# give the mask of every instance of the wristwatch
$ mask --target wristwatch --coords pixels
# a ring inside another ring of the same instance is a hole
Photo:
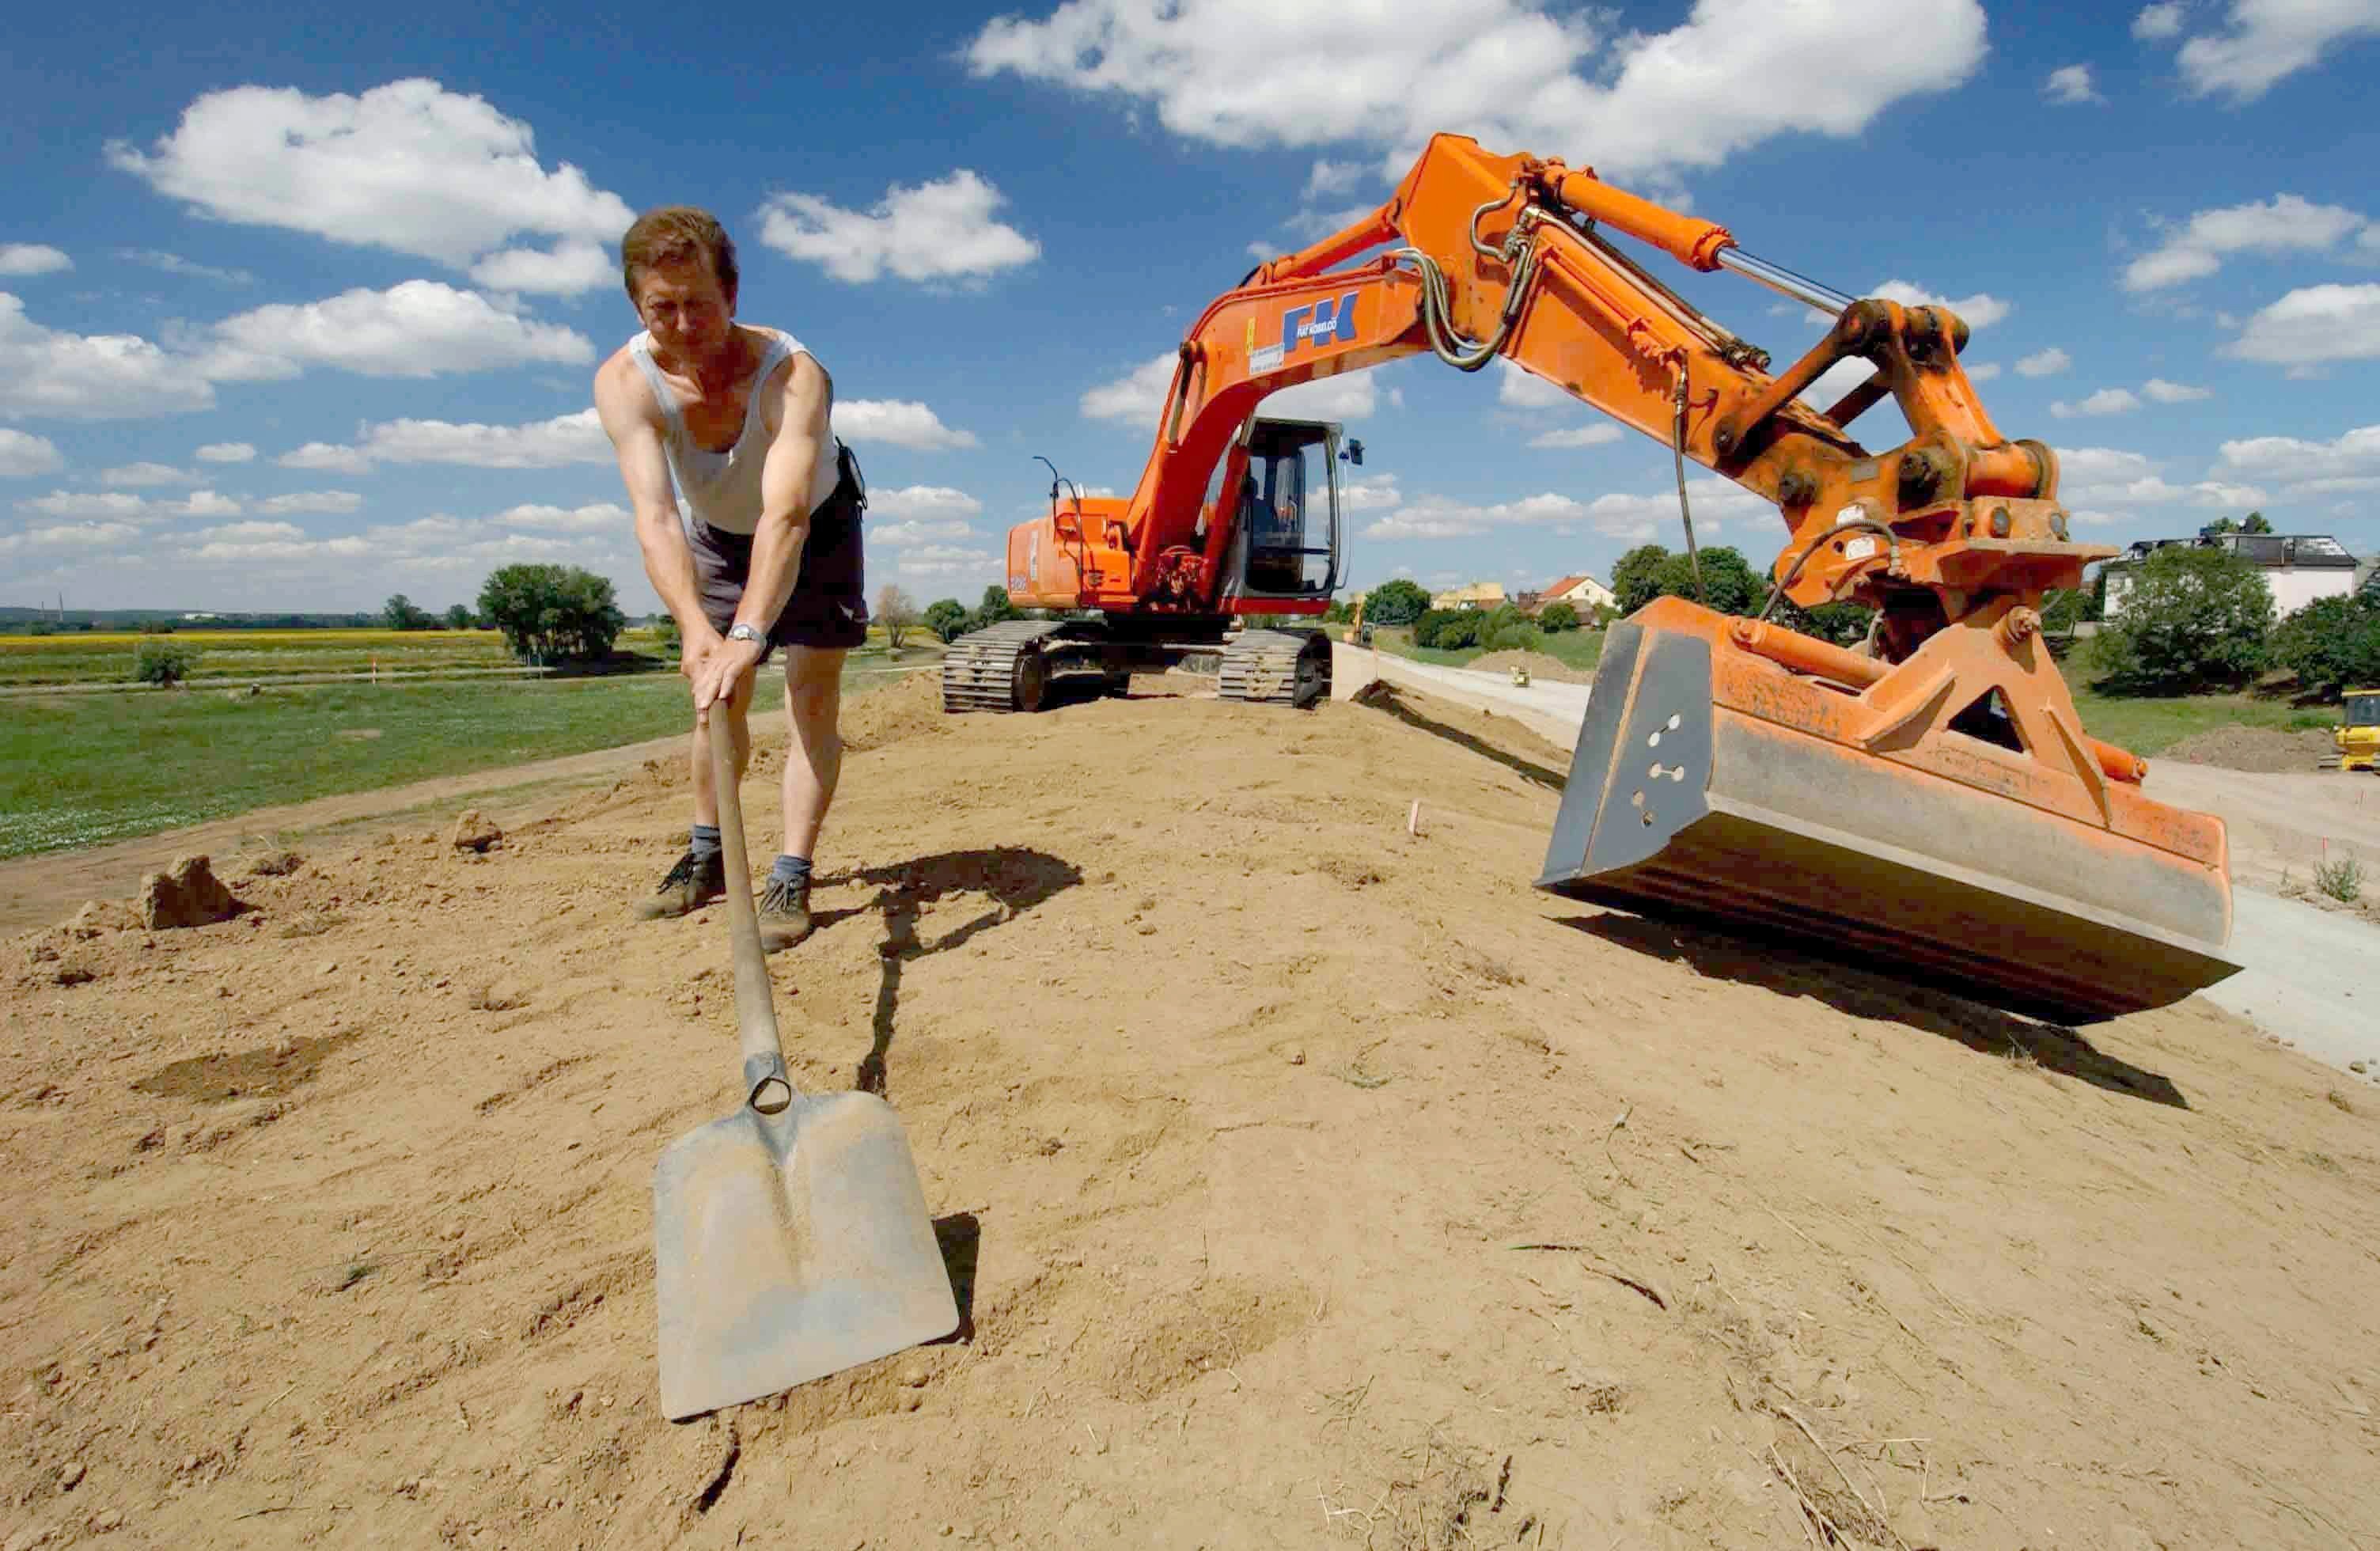
[[[765,634],[748,624],[739,622],[731,626],[724,638],[731,641],[744,641],[765,644]]]

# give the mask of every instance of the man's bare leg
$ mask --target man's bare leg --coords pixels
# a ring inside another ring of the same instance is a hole
[[[773,866],[760,908],[763,944],[771,951],[800,941],[811,929],[807,905],[809,864],[838,783],[843,745],[839,729],[841,675],[846,653],[843,649],[787,647],[784,688],[789,740],[783,782],[784,850]]]
[[[689,769],[695,797],[695,829],[686,854],[664,878],[658,891],[637,901],[634,914],[642,920],[684,915],[718,897],[724,881],[718,832],[718,802],[712,773],[700,736],[689,733]],[[713,709],[720,728],[729,736],[739,782],[751,758],[748,712],[755,681],[749,674],[739,682],[729,700]]]

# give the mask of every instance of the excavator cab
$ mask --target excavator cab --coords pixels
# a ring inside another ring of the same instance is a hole
[[[1246,466],[1241,482],[1228,573],[1234,612],[1267,612],[1264,600],[1327,600],[1339,585],[1342,552],[1338,467],[1341,457],[1341,427],[1330,422],[1259,418],[1252,421],[1246,437]]]

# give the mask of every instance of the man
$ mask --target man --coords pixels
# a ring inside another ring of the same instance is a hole
[[[735,321],[738,274],[734,244],[717,220],[701,210],[671,206],[642,215],[622,239],[623,280],[645,330],[605,361],[594,379],[595,406],[617,454],[648,575],[681,630],[681,669],[691,683],[697,732],[722,710],[739,778],[749,761],[748,709],[760,666],[782,647],[790,745],[783,780],[784,838],[758,906],[764,949],[787,948],[809,934],[809,862],[837,784],[842,749],[838,730],[841,670],[846,650],[864,640],[868,618],[859,522],[864,502],[855,462],[832,433],[832,382],[815,357],[787,334]],[[682,915],[721,896],[725,887],[716,795],[698,737],[689,750],[695,815],[688,851],[634,912],[642,920]]]

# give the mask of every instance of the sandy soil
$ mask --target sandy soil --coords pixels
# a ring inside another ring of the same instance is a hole
[[[638,927],[625,914],[675,853],[684,794],[665,766],[577,797],[481,857],[415,837],[313,852],[295,873],[241,880],[249,915],[196,932],[29,935],[0,962],[0,1545],[939,1545],[1806,1546],[1822,1514],[1842,1545],[1983,1547],[2340,1546],[2380,1540],[2368,1468],[2380,1436],[2380,1135],[2372,1096],[2199,1001],[2072,1034],[1793,955],[1585,908],[1531,891],[1566,754],[1492,718],[1401,693],[1297,713],[1135,695],[1026,718],[941,719],[926,684],[859,702],[811,941],[773,962],[780,1018],[802,1082],[880,1086],[905,1122],[968,1319],[965,1336],[683,1427],[656,1418],[650,1170],[666,1141],[735,1104],[732,1000],[722,913]]]
[[[1505,650],[1485,654],[1463,665],[1470,670],[1507,675],[1516,667],[1526,668],[1533,677],[1557,683],[1592,684],[1594,671],[1573,669],[1557,658],[1543,652]]]
[[[2319,730],[2290,732],[2242,726],[2226,726],[2193,734],[2169,745],[2156,757],[2166,760],[2264,773],[2312,772],[2321,770],[2323,758],[2337,755],[2331,733]]]

